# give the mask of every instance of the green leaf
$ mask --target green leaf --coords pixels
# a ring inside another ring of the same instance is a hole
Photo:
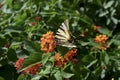
[[[13,0],[6,0],[10,8],[11,7],[12,9],[12,4]]]
[[[103,58],[101,58],[103,62],[107,65],[109,64],[109,55],[105,52],[101,53],[103,55],[101,57]]]
[[[7,53],[7,57],[9,61],[11,61],[15,62],[17,60],[17,56],[15,50],[10,48],[9,49]]]
[[[58,53],[60,53],[62,55],[66,54],[68,52],[68,48],[66,47],[59,46],[57,47]]]
[[[90,55],[87,55],[83,57],[82,60],[82,61],[84,64],[85,65],[89,68],[90,67],[97,62],[97,61],[94,56]]]
[[[92,21],[88,16],[84,15],[86,16],[81,16],[79,19],[83,22],[90,25],[92,24]]]
[[[100,11],[99,17],[101,17],[105,16],[110,12],[106,11],[102,11],[101,13]]]
[[[63,80],[62,77],[62,75],[60,71],[58,70],[54,75],[54,76],[56,79],[57,80]]]
[[[88,68],[95,64],[98,60],[96,60],[98,59],[94,60],[88,65],[87,64],[87,68]]]
[[[45,75],[51,73],[51,68],[54,66],[50,63],[46,63],[48,64],[44,65],[45,67],[45,69],[41,69],[40,75]]]
[[[103,34],[110,36],[108,37],[112,36],[112,33],[109,29],[105,28],[100,28],[98,31]]]
[[[89,45],[96,47],[99,47],[100,45],[96,43],[93,39],[89,39]]]
[[[93,0],[93,3],[100,5],[102,5],[102,1],[100,0]]]
[[[6,42],[7,44],[7,39],[6,41],[5,37],[0,36],[0,46],[4,46],[5,44]]]
[[[17,80],[24,80],[25,76],[26,75],[22,74],[18,76]]]
[[[82,46],[86,46],[90,44],[90,42],[81,42],[81,43]]]
[[[20,72],[24,70],[25,70],[25,69],[37,64],[41,63],[41,59],[42,53],[34,53],[32,54],[27,58],[25,60],[22,67],[18,72]]]
[[[40,52],[40,44],[36,42],[30,41],[26,41],[24,42],[25,44],[24,48],[30,52]]]
[[[36,75],[30,80],[41,80],[39,79],[43,76],[37,75]]]
[[[67,73],[63,71],[62,70],[62,74],[63,78],[71,78],[71,77],[75,75],[71,73]]]
[[[53,53],[46,53],[48,54],[43,54],[42,57],[42,64],[44,65],[48,60],[52,54]]]
[[[103,69],[101,73],[101,78],[104,78],[106,74],[105,75],[106,71]]]
[[[25,12],[22,14],[17,14],[14,19],[16,25],[24,23],[24,22],[27,17],[27,13]]]
[[[115,1],[111,0],[106,4],[104,6],[105,10],[106,9],[110,7],[115,3],[113,2]]]
[[[111,20],[112,20],[114,24],[118,24],[118,19],[117,19],[114,17],[112,17]]]
[[[6,80],[4,78],[0,76],[0,80]]]

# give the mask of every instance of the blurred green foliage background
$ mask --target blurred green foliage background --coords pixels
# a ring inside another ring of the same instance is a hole
[[[41,35],[49,31],[53,31],[55,33],[61,24],[65,19],[69,19],[70,21],[70,31],[74,34],[72,35],[78,36],[82,34],[85,30],[86,29],[88,29],[88,34],[86,37],[82,38],[78,38],[80,43],[80,44],[76,45],[78,46],[78,55],[79,63],[77,66],[73,66],[75,70],[73,70],[74,75],[75,74],[72,78],[74,80],[110,80],[115,77],[115,80],[120,80],[120,27],[119,29],[120,21],[120,0],[0,0],[0,80],[30,80],[28,79],[21,79],[17,77],[21,74],[18,74],[16,71],[14,67],[15,61],[20,57],[28,57],[33,54],[34,56],[34,53],[40,53],[40,47],[39,43]],[[105,34],[109,36],[110,48],[103,52],[104,51],[91,49],[95,46],[97,46],[90,40],[100,33]],[[98,31],[100,32],[96,34],[93,30],[93,26],[97,25],[95,26],[100,26],[104,29]],[[104,67],[108,67],[105,70]],[[38,79],[34,79],[32,80],[36,80]]]

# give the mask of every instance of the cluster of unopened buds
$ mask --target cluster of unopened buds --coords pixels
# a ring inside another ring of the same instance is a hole
[[[36,16],[35,19],[37,21],[38,21],[42,18],[40,16]],[[33,20],[30,24],[31,26],[35,26],[36,22],[34,21]]]

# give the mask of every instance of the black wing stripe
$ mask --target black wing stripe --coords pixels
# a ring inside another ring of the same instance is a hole
[[[56,35],[62,37],[67,38],[65,36],[60,34],[56,33]]]

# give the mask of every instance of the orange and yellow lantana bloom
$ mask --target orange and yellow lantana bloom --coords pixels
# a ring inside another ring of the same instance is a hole
[[[53,52],[56,47],[56,45],[55,36],[53,36],[53,32],[49,32],[51,31],[47,32],[46,34],[43,34],[42,38],[40,40],[41,50],[45,52],[45,53],[52,52]]]

